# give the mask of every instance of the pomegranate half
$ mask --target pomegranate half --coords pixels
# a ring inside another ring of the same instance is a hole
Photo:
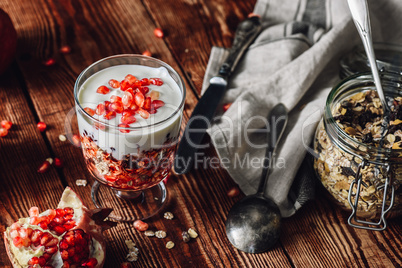
[[[71,188],[67,187],[64,191],[57,209],[50,209],[40,214],[37,207],[32,207],[29,211],[30,217],[20,219],[7,228],[4,234],[4,239],[7,252],[13,267],[51,268],[96,267],[102,267],[105,260],[105,242],[101,231],[116,225],[116,223],[104,220],[110,213],[112,209],[100,209],[90,210],[85,206],[80,198]]]

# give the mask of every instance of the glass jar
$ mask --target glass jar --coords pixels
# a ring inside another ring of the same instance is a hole
[[[354,227],[375,230],[384,230],[387,224],[386,218],[402,215],[402,149],[392,149],[365,143],[354,137],[348,128],[344,128],[334,116],[335,111],[339,109],[340,105],[346,105],[344,101],[352,96],[363,96],[363,94],[357,95],[355,94],[376,90],[370,73],[362,73],[348,77],[333,88],[328,97],[323,117],[316,130],[314,141],[315,158],[314,163],[314,169],[322,184],[336,201],[345,209],[351,212],[348,223]],[[393,73],[382,73],[382,82],[387,98],[393,99],[398,96],[402,96],[401,85],[402,77]]]

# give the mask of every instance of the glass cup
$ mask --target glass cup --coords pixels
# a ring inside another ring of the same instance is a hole
[[[91,197],[96,207],[115,207],[110,217],[119,221],[130,221],[149,218],[162,209],[167,202],[167,192],[163,180],[169,176],[173,162],[179,136],[185,98],[185,87],[182,79],[176,71],[167,64],[155,58],[139,55],[126,54],[113,56],[97,61],[84,70],[78,77],[74,88],[75,106],[82,149],[86,166],[92,176],[96,179],[92,187]],[[155,85],[148,82],[140,83],[131,86],[135,95],[137,88],[148,91],[145,96],[149,96],[152,91],[161,92],[161,100],[165,102],[163,109],[148,109],[149,117],[144,119],[138,109],[135,113],[137,121],[129,125],[123,125],[119,119],[125,113],[117,112],[114,120],[105,120],[105,113],[97,112],[93,114],[98,104],[109,101],[110,93],[105,95],[96,92],[99,86],[105,85],[122,98],[124,92],[120,89],[114,89],[107,84],[109,79],[116,79],[122,81],[127,74],[132,74],[139,79],[160,76],[163,81],[163,85]]]

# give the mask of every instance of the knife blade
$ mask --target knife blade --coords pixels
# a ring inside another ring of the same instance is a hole
[[[193,166],[196,152],[200,149],[202,140],[206,131],[209,127],[214,114],[225,93],[229,77],[236,67],[241,57],[260,32],[262,27],[258,16],[253,16],[245,20],[238,25],[232,47],[227,58],[219,70],[218,74],[210,79],[210,85],[202,96],[194,109],[185,129],[177,150],[174,163],[174,169],[177,174],[184,174],[191,170]]]

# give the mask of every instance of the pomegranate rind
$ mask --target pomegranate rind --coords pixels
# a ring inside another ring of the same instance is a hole
[[[74,219],[77,225],[71,230],[78,229],[82,229],[88,234],[92,236],[92,243],[90,243],[90,258],[96,258],[98,262],[95,268],[102,268],[105,261],[106,246],[102,232],[102,227],[97,225],[91,217],[93,212],[86,207],[79,196],[69,187],[66,187],[59,203],[58,208],[63,208],[70,207],[74,209]],[[33,249],[30,256],[25,256],[22,263],[18,262],[19,258],[13,254],[12,246],[17,250],[19,250],[14,245],[9,233],[10,233],[10,227],[8,227],[4,233],[4,241],[7,254],[14,268],[28,267],[27,263],[30,258],[37,255],[32,255]],[[56,253],[48,264],[58,267],[62,266],[62,261],[59,253]],[[18,221],[23,227],[27,227],[30,217],[18,219]],[[32,226],[28,226],[34,229],[40,229],[41,231],[48,232],[47,230],[44,230],[38,226]],[[39,215],[46,215],[49,211],[45,211]],[[57,237],[61,240],[61,236],[54,236]]]

